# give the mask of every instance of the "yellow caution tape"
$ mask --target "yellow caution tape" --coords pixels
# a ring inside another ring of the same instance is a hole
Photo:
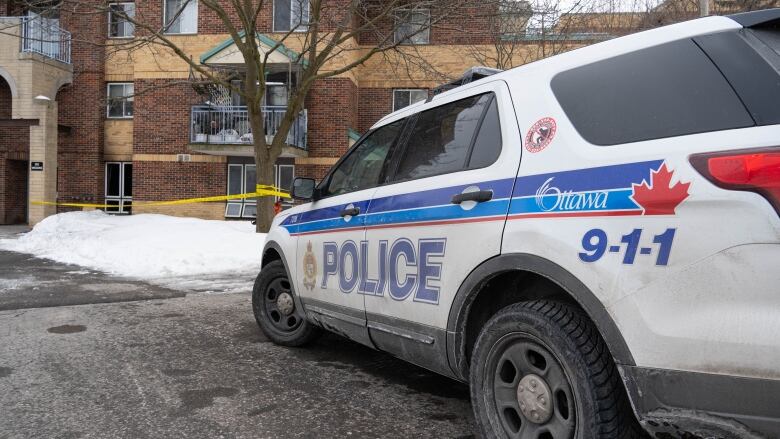
[[[251,193],[206,197],[192,198],[176,200],[162,201],[132,201],[132,206],[168,206],[195,203],[225,201],[239,199],[256,198],[266,196],[276,196],[284,198],[291,198],[290,194],[274,186],[266,185],[256,185],[256,191]],[[31,204],[38,205],[47,205],[73,207],[112,208],[118,207],[116,205],[85,203],[77,203],[37,201],[32,201]]]

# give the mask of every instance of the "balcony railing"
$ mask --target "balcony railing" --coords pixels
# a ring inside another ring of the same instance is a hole
[[[36,53],[48,58],[69,64],[71,63],[71,33],[60,28],[57,19],[49,19],[41,17],[0,17],[0,32],[4,34],[18,35],[21,39],[20,52]]]
[[[252,133],[246,106],[220,106],[198,105],[191,108],[190,139],[192,143],[213,144],[252,144],[254,140],[254,133]],[[286,144],[303,149],[307,149],[307,113],[304,109],[295,120],[287,136]],[[263,106],[262,111],[264,119],[265,135],[268,142],[275,135],[287,108],[283,106]]]

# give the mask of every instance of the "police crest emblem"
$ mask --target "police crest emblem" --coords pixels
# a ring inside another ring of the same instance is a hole
[[[308,290],[313,290],[316,282],[317,268],[317,263],[316,258],[312,250],[312,243],[309,241],[307,244],[307,250],[303,257],[303,284]]]

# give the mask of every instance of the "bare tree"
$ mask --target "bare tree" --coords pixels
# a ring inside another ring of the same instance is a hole
[[[498,31],[492,35],[489,45],[470,45],[468,50],[470,55],[483,65],[503,69],[507,69],[560,53],[585,44],[583,36],[597,40],[601,36],[592,32],[594,22],[584,26],[581,20],[590,15],[589,20],[594,21],[592,13],[596,7],[594,2],[583,0],[568,1],[564,0],[498,0],[496,11],[488,16]]]
[[[159,56],[174,56],[186,63],[192,71],[192,82],[203,87],[212,84],[236,94],[246,103],[249,124],[251,129],[258,185],[274,185],[274,163],[280,155],[297,118],[303,109],[306,97],[319,80],[345,74],[374,57],[393,53],[393,59],[408,67],[430,67],[426,60],[408,45],[410,41],[464,13],[466,6],[474,4],[474,0],[291,0],[299,13],[287,32],[274,34],[274,40],[269,44],[267,39],[260,41],[262,11],[270,7],[270,0],[197,0],[199,9],[205,8],[214,14],[244,60],[242,67],[231,71],[202,64],[190,56],[167,31],[192,0],[181,0],[179,10],[167,23],[160,25],[160,16],[146,17],[141,13],[129,14],[121,8],[110,11],[117,19],[132,24],[136,30],[133,40],[106,42],[89,35],[73,35],[74,40],[80,38],[105,47],[107,57],[130,57],[133,51],[148,50]],[[264,136],[266,120],[261,107],[267,88],[265,75],[273,54],[281,50],[290,58],[289,67],[296,70],[297,82],[288,91],[287,107],[270,142]],[[72,14],[108,14],[108,2],[89,0],[17,0],[24,8],[40,11],[56,9]],[[257,198],[257,232],[268,231],[274,215],[272,197]],[[287,46],[295,47],[296,51],[288,50]],[[137,89],[136,94],[145,92]]]
[[[497,13],[490,16],[499,32],[495,33],[489,46],[471,45],[468,50],[471,57],[481,64],[502,69],[506,69],[551,56],[579,47],[635,32],[711,14],[723,15],[780,6],[779,0],[498,0]]]

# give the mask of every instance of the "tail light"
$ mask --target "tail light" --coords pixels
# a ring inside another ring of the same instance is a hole
[[[757,149],[698,154],[692,155],[690,161],[694,168],[715,185],[725,189],[755,192],[760,194],[766,198],[780,215],[780,148],[762,148]]]

